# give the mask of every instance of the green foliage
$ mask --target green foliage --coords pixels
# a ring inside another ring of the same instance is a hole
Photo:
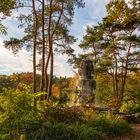
[[[140,103],[133,102],[133,100],[128,101],[127,102],[125,101],[123,102],[121,108],[120,107],[120,112],[127,112],[132,113],[136,113],[140,112]]]
[[[5,15],[9,15],[10,14],[10,10],[14,8],[15,4],[15,0],[0,0],[0,12],[4,13]]]
[[[82,120],[82,116],[81,118],[82,113],[81,110],[74,110],[66,108],[55,106],[57,107],[51,107],[46,109],[45,113],[45,117],[47,121],[48,120],[52,122],[61,122],[70,123],[78,121],[81,122]]]
[[[84,124],[75,123],[71,124],[57,123],[51,124],[53,123],[46,123],[42,125],[35,131],[31,131],[26,135],[26,139],[29,140],[33,139],[36,140],[68,140],[105,140],[104,134],[99,132],[93,128],[88,126]]]
[[[133,73],[129,75],[126,85],[127,86],[125,94],[125,97],[122,103],[122,105],[120,109],[121,112],[125,112],[136,113],[140,112],[140,96],[139,91],[140,93],[140,88],[139,84],[140,82],[140,78],[139,80],[140,73]]]
[[[12,83],[9,76],[4,75],[0,75],[0,91],[1,93],[3,88],[7,88],[11,86],[12,84]]]
[[[69,92],[69,89],[67,88],[63,88],[63,90],[61,90],[60,95],[59,104],[63,104],[63,105],[67,103],[70,99],[68,96]]]
[[[0,94],[0,133],[0,138],[5,140],[6,138],[10,140],[10,139],[19,138],[20,135],[25,133],[26,129],[27,128],[28,128],[30,124],[36,122],[38,117],[37,112],[37,108],[33,106],[34,95],[30,94],[31,87],[30,86],[26,86],[22,84],[19,84],[19,89],[5,89],[3,93]]]
[[[112,82],[110,76],[106,75],[98,75],[96,78],[97,83],[96,96],[96,104],[102,106],[108,106],[108,102],[111,100],[112,100],[113,96],[113,91]]]
[[[119,116],[114,116],[113,114],[109,113],[102,113],[104,114],[99,114],[99,116],[94,119],[90,124],[90,126],[94,127],[95,129],[96,127],[96,130],[103,132],[107,134],[107,136],[116,137],[116,136],[120,136],[124,135],[129,134],[131,129],[130,128],[126,122],[118,117]]]
[[[32,126],[29,129],[26,134],[26,139],[45,140],[43,139],[54,140],[61,140],[65,139],[70,140],[105,140],[107,139],[125,135],[130,133],[130,128],[127,123],[119,118],[119,117],[109,113],[96,113],[96,115],[91,119],[86,122],[82,121],[76,121],[79,119],[73,115],[72,117],[70,110],[66,109],[68,112],[64,111],[64,109],[59,110],[55,108],[50,108],[46,115],[44,116],[50,116],[44,119],[44,121]],[[80,111],[75,110],[75,114]],[[85,114],[79,114],[84,116],[86,118]],[[70,115],[69,117],[67,116]],[[78,118],[80,117],[79,115]]]
[[[45,104],[42,102],[38,102],[37,107],[33,106],[34,97],[38,98],[40,96],[44,95],[44,93],[30,94],[31,87],[20,83],[17,89],[5,89],[3,93],[0,94],[0,111],[1,109],[0,118],[0,139],[4,140],[19,139],[32,140],[30,139],[37,140],[67,140],[104,140],[111,136],[111,137],[120,136],[129,132],[129,128],[127,124],[123,121],[116,117],[111,114],[99,114],[90,109],[87,109],[83,107],[64,107],[56,105],[49,105],[52,103]]]
[[[33,81],[33,74],[28,72],[26,73],[22,72],[24,73],[14,73],[11,75],[0,75],[0,92],[2,92],[2,89],[5,88],[17,88],[19,83],[23,83],[27,85],[31,85]],[[38,73],[37,75],[37,81],[36,88],[37,86],[37,91],[39,91],[40,87],[40,81],[39,83],[40,79],[40,75]]]
[[[23,46],[21,45],[21,41],[19,39],[15,38],[10,38],[10,40],[8,41],[4,41],[4,45],[6,49],[12,50],[14,55],[16,55],[19,51],[20,50],[21,50]]]
[[[4,14],[3,15],[9,16],[10,14],[11,9],[13,9],[16,3],[15,4],[15,0],[0,0],[0,13]],[[6,29],[6,28],[1,22],[1,18],[0,20],[0,33],[6,35],[7,34]],[[5,18],[4,16],[2,17]]]
[[[0,23],[0,33],[6,35],[7,34],[6,29],[6,27]]]

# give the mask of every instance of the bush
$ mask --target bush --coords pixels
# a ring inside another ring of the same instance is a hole
[[[54,124],[50,123],[45,123],[47,124],[43,124],[40,128],[33,132],[34,131],[32,131],[26,135],[26,140],[32,140],[30,139],[37,140],[104,140],[106,139],[104,134],[99,132],[93,128],[88,126],[84,124],[78,124],[80,123],[75,124],[71,124],[57,123]]]
[[[117,117],[114,117],[112,114],[100,113],[99,114],[92,109],[94,108],[86,108],[79,106],[72,107],[68,107],[64,108],[63,106],[50,105],[43,102],[38,102],[37,106],[33,105],[35,97],[39,97],[45,93],[38,93],[34,95],[29,93],[31,89],[29,86],[25,86],[21,85],[16,89],[9,89],[0,94],[0,140],[24,139],[27,140],[104,140],[108,137],[112,137],[119,136],[123,135],[129,132],[129,128],[126,122],[121,120]],[[92,119],[94,121],[89,121]]]
[[[26,129],[31,123],[36,122],[38,118],[37,109],[33,104],[34,98],[32,94],[30,94],[30,90],[31,90],[30,86],[20,85],[22,88],[22,90],[16,89],[6,89],[0,95],[0,134],[0,139],[4,140],[19,139],[20,135],[24,134]]]
[[[45,121],[41,123],[37,126],[30,128],[26,136],[27,140],[29,139],[40,140],[46,140],[44,139],[51,140],[95,140],[103,140],[116,137],[125,135],[129,133],[131,129],[125,121],[120,119],[119,117],[115,116],[110,113],[99,113],[101,114],[97,114],[93,121],[87,122],[77,122],[76,124],[76,120],[70,121],[71,120],[70,119],[66,117],[66,121],[68,119],[69,121],[67,122],[64,121],[64,123],[56,121],[53,121],[49,122]],[[58,115],[59,116],[61,111],[59,110],[60,111]],[[64,115],[65,116],[64,114],[63,118],[64,120]],[[69,112],[65,113],[68,114],[68,113]]]
[[[140,103],[134,103],[132,100],[127,102],[125,101],[124,101],[120,109],[120,112],[127,112],[132,113],[136,113],[140,112]]]
[[[45,116],[44,114],[46,120],[48,120],[52,122],[59,122],[70,123],[77,122],[77,121],[81,122],[83,121],[82,116],[83,115],[81,109],[77,108],[76,109],[66,108],[61,106],[58,106],[54,107],[50,107],[46,109],[45,114]]]
[[[120,119],[120,118],[109,113],[107,114],[102,114],[100,115],[91,122],[90,126],[91,126],[97,130],[103,132],[107,134],[107,136],[115,137],[117,136],[121,136],[129,133],[131,129],[130,128],[128,124],[123,120]]]
[[[136,113],[135,115],[136,119],[136,123],[140,123],[140,113]]]

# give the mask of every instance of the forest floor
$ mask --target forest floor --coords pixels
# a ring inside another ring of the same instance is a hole
[[[116,140],[140,140],[140,124],[132,124],[130,125],[132,129],[132,135],[128,136],[115,139]]]

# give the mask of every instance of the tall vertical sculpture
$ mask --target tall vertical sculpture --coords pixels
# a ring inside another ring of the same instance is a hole
[[[82,60],[80,66],[79,70],[78,71],[79,76],[78,85],[79,93],[78,98],[78,102],[82,104],[85,104],[94,103],[95,97],[96,82],[95,81],[93,78],[94,70],[93,64],[91,60],[89,60],[85,59],[87,60]]]

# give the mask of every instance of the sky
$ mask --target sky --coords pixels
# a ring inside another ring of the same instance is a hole
[[[20,51],[16,56],[13,55],[11,51],[8,50],[3,47],[3,41],[4,39],[8,39],[10,37],[17,37],[21,38],[23,34],[23,29],[18,28],[18,22],[12,18],[10,17],[8,17],[4,22],[4,24],[7,28],[8,33],[6,36],[0,35],[0,74],[10,74],[18,72],[32,72],[32,57],[29,52],[28,52],[25,50]],[[79,43],[81,42],[82,38],[86,32],[86,26],[89,25],[95,25],[102,20],[102,16],[103,18],[106,14],[105,5],[110,1],[108,0],[85,0],[86,6],[85,4],[85,8],[76,9],[75,11],[75,15],[73,20],[73,24],[70,28],[70,33],[76,37],[78,39],[76,43],[71,46],[75,49],[75,53],[80,53],[81,51],[78,46]],[[68,77],[73,76],[75,70],[67,63],[67,59],[68,59],[66,55],[56,55],[55,57],[54,70],[54,74],[57,76],[66,76]],[[13,14],[14,17],[16,17],[16,11],[14,16]]]

